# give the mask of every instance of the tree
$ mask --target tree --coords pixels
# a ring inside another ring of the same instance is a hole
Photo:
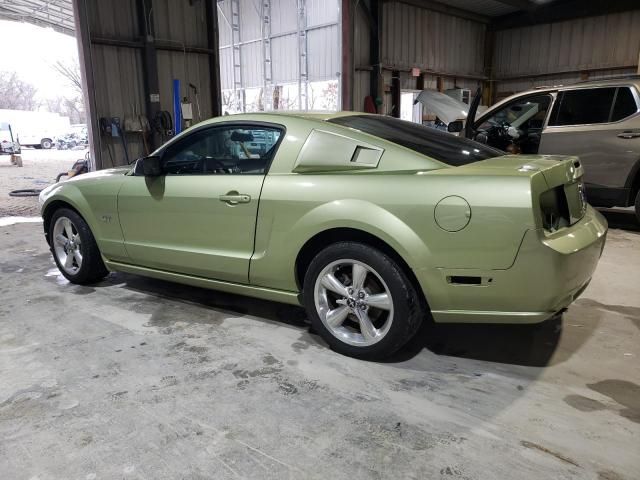
[[[86,123],[86,117],[84,107],[82,82],[79,64],[77,59],[72,59],[66,62],[58,61],[52,64],[52,68],[60,75],[67,80],[67,83],[74,89],[74,95],[47,99],[46,104],[48,110],[70,118],[71,123]]]
[[[58,113],[63,116],[69,117],[71,123],[74,124],[85,123],[86,119],[82,101],[77,98],[71,98],[59,96],[54,98],[49,98],[45,100],[44,105],[47,110],[54,113]]]
[[[66,79],[70,86],[74,88],[79,96],[82,97],[83,92],[82,83],[79,64],[77,59],[73,59],[68,62],[56,61],[52,66],[56,72]]]
[[[27,110],[37,110],[39,103],[36,98],[37,90],[35,86],[19,78],[16,72],[5,72],[0,72],[0,108],[4,109]]]

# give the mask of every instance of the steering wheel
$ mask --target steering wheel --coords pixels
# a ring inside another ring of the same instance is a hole
[[[475,136],[475,140],[489,145],[502,150],[506,151],[509,146],[517,142],[509,133],[510,125],[505,122],[503,123],[493,123],[485,130],[478,131]]]

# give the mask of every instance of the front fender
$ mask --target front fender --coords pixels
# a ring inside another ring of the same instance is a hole
[[[103,256],[108,259],[126,261],[129,257],[125,249],[122,232],[118,221],[117,202],[117,196],[123,177],[112,176],[108,178],[104,176],[87,177],[55,184],[43,190],[40,197],[41,207],[41,214],[45,222],[45,233],[48,228],[47,221],[53,213],[51,209],[63,203],[68,205],[78,212],[87,223]]]
[[[60,203],[64,203],[69,205],[83,217],[89,226],[96,239],[99,237],[99,226],[95,220],[88,203],[78,188],[71,184],[57,183],[45,189],[40,194],[39,199],[41,206],[41,216],[43,216],[45,233],[48,232],[49,225],[46,223],[53,213],[50,209],[57,209]]]

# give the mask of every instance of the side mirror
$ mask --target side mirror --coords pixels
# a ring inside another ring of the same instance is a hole
[[[463,122],[462,120],[455,120],[457,121],[450,122],[447,127],[447,131],[451,133],[457,133],[462,131],[464,127]]]
[[[142,171],[144,176],[148,176],[153,177],[162,175],[162,172],[160,158],[159,156],[149,156],[140,159],[137,161],[142,163]]]

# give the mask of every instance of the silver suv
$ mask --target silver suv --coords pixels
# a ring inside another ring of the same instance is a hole
[[[640,75],[623,78],[584,82],[568,86],[544,87],[516,94],[498,103],[480,115],[472,125],[469,121],[465,131],[467,136],[508,152],[527,154],[555,154],[578,155],[584,168],[584,177],[588,200],[593,206],[610,207],[622,207],[635,206],[636,217],[640,220]],[[475,118],[475,109],[473,104],[469,112],[469,118]]]

